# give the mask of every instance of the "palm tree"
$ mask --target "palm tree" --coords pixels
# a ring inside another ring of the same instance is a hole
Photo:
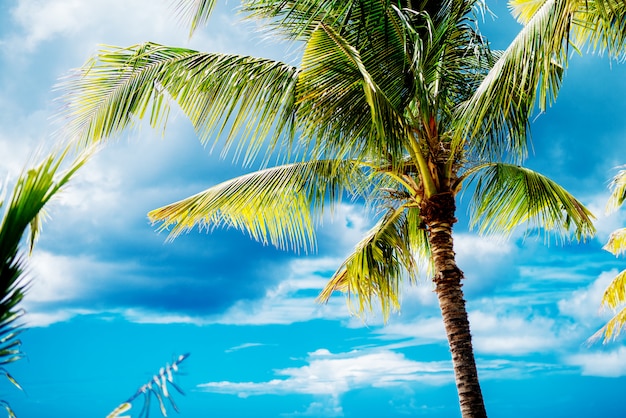
[[[626,270],[622,270],[612,281],[606,289],[603,295],[601,302],[602,306],[615,310],[626,302]],[[623,203],[626,198],[626,169],[621,169],[613,178],[610,184],[612,192],[607,205],[607,214],[616,211]],[[604,326],[593,335],[590,339],[592,341],[604,336],[604,342],[618,337],[626,323],[626,307],[622,307]],[[626,249],[626,228],[621,228],[612,232],[606,244],[603,248],[608,251],[617,256],[621,255]]]
[[[63,84],[66,105],[61,116],[67,119],[68,132],[80,145],[102,141],[128,127],[137,118],[147,117],[154,126],[164,127],[171,97],[188,116],[205,144],[213,137],[224,137],[224,152],[235,145],[235,154],[248,163],[261,156],[265,168],[212,187],[186,199],[150,212],[148,217],[174,236],[193,227],[232,226],[248,233],[255,239],[281,248],[312,249],[316,222],[346,193],[360,199],[376,210],[378,221],[331,278],[319,298],[324,302],[335,289],[346,292],[359,313],[372,308],[378,300],[385,318],[398,306],[402,281],[413,282],[423,270],[432,275],[450,347],[462,414],[465,418],[486,416],[473,350],[462,285],[463,274],[454,258],[452,229],[456,221],[456,199],[462,187],[474,182],[471,225],[484,233],[507,233],[524,223],[530,231],[540,228],[565,240],[573,232],[578,239],[594,234],[590,212],[564,189],[546,177],[519,165],[527,151],[530,114],[537,99],[544,105],[556,96],[567,56],[564,42],[571,27],[543,11],[534,14],[510,47],[504,52],[492,52],[476,27],[475,12],[483,6],[481,1],[292,0],[243,0],[242,12],[265,23],[273,34],[303,45],[301,66],[255,57],[201,52],[149,43],[103,50]],[[194,30],[209,17],[215,1],[178,0],[179,11]],[[560,1],[550,5],[567,18]],[[281,164],[270,166],[270,158],[278,154]],[[538,29],[550,38],[539,39]]]
[[[28,253],[32,252],[36,240],[39,234],[45,213],[44,208],[48,203],[67,183],[74,174],[86,161],[87,153],[78,158],[63,172],[59,174],[59,169],[67,153],[67,150],[59,154],[51,153],[38,165],[23,172],[16,181],[8,205],[4,210],[0,222],[0,367],[0,371],[12,384],[21,389],[17,382],[3,366],[7,365],[24,357],[19,336],[24,327],[18,321],[25,312],[19,307],[28,286],[27,271],[27,261],[22,245],[25,233],[29,230],[28,241]],[[0,401],[11,417],[15,416],[8,402]],[[4,200],[0,198],[0,210],[3,206]]]

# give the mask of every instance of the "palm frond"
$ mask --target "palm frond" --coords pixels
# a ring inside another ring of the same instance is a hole
[[[605,290],[602,299],[602,305],[614,309],[625,302],[626,302],[626,270],[623,270],[616,276]]]
[[[592,343],[603,337],[603,342],[606,343],[611,339],[615,340],[620,334],[626,324],[626,308],[623,308],[618,312],[600,329],[587,340]]]
[[[48,202],[69,180],[86,161],[91,152],[86,152],[74,161],[70,168],[57,176],[57,173],[69,150],[67,149],[59,155],[52,153],[39,165],[22,173],[15,184],[9,205],[5,210],[0,227],[0,254],[13,254],[18,248],[24,233],[29,226],[35,226],[34,231],[30,232],[29,247],[32,250],[39,231],[41,223],[40,218],[43,208]]]
[[[298,72],[294,67],[275,61],[236,55],[204,53],[186,49],[169,47],[151,43],[128,47],[102,49],[96,57],[59,85],[59,89],[65,93],[61,99],[65,105],[59,116],[66,119],[67,133],[82,145],[101,141],[119,133],[137,120],[147,116],[154,127],[165,127],[169,111],[168,98],[176,100],[198,132],[203,143],[227,130],[224,148],[225,153],[237,137],[238,143],[236,156],[245,151],[246,159],[252,160],[269,136],[274,138],[274,146],[282,133],[292,138],[293,132],[292,121],[294,90]]]
[[[17,418],[16,414],[15,413],[12,409],[10,405],[5,401],[0,400],[0,405],[7,411],[9,418]]]
[[[572,21],[578,2],[551,0],[547,0],[533,12],[531,18],[498,60],[470,99],[460,107],[458,116],[463,128],[455,134],[455,143],[460,144],[470,140],[471,152],[481,159],[499,159],[505,156],[520,159],[526,155],[529,123],[529,118],[538,99],[539,109],[544,110],[553,102],[560,88],[564,70],[567,64],[568,41]]]
[[[341,32],[348,31],[356,27],[363,29],[367,24],[365,19],[378,20],[388,5],[383,1],[373,0],[295,0],[291,1],[273,0],[244,0],[242,4],[242,11],[252,18],[265,20],[273,33],[282,35],[291,40],[305,40],[322,24],[331,25]],[[356,21],[361,23],[355,26]]]
[[[307,251],[315,246],[314,231],[314,221],[311,212],[319,214],[323,212],[326,199],[334,205],[345,191],[360,193],[360,187],[367,187],[366,174],[363,170],[362,165],[352,161],[336,161],[331,160],[288,164],[258,171],[226,181],[188,198],[152,211],[148,215],[153,222],[162,222],[161,230],[171,228],[170,239],[197,225],[208,228],[223,226],[232,227],[248,232],[254,239],[263,243],[270,243],[280,248],[303,249]]]
[[[184,395],[184,393],[174,381],[174,377],[175,373],[179,372],[179,366],[185,359],[189,357],[189,352],[178,357],[171,365],[168,362],[165,367],[162,367],[148,382],[143,385],[127,400],[116,407],[106,418],[124,418],[119,414],[129,411],[132,407],[132,402],[139,397],[143,395],[144,401],[142,409],[139,415],[140,418],[144,417],[148,418],[150,411],[150,401],[153,396],[158,400],[160,413],[167,418],[167,407],[164,401],[166,398],[171,406],[176,412],[180,412],[172,397],[169,387],[170,386],[180,393]]]
[[[528,24],[533,17],[541,8],[544,4],[546,0],[509,0],[508,5],[512,15],[518,22],[524,25]]]
[[[611,194],[606,206],[606,212],[611,213],[617,210],[623,203],[626,198],[626,169],[622,169],[613,177],[610,183],[609,187],[611,191]]]
[[[421,223],[418,208],[401,206],[397,208],[390,208],[381,220],[357,245],[354,251],[346,260],[329,281],[318,297],[318,302],[327,302],[333,292],[338,290],[346,293],[349,300],[354,296],[358,301],[356,309],[357,313],[363,313],[365,309],[372,310],[374,297],[380,301],[383,317],[387,319],[392,309],[399,309],[400,290],[402,281],[407,278],[411,281],[417,280],[418,266],[429,268],[430,252],[426,232]]]
[[[28,247],[31,253],[40,230],[42,222],[41,218],[44,207],[67,183],[80,167],[85,163],[89,153],[80,156],[62,173],[57,172],[69,150],[65,149],[61,154],[52,153],[39,165],[24,171],[16,181],[8,205],[4,209],[0,223],[0,365],[5,365],[24,358],[19,337],[24,327],[18,322],[25,312],[18,307],[24,296],[28,284],[26,276],[27,267],[25,255],[21,249],[23,239],[29,228]],[[6,369],[0,367],[0,371],[15,387],[22,388]],[[9,403],[2,401],[2,405],[12,414]],[[1,208],[4,202],[0,202]]]
[[[476,180],[476,188],[470,209],[472,215],[471,226],[476,227],[483,233],[510,234],[518,225],[527,224],[529,228],[542,228],[548,236],[553,231],[562,239],[568,236],[572,228],[576,238],[580,240],[591,236],[596,232],[592,222],[593,214],[563,188],[548,178],[529,169],[514,165],[499,163],[491,163],[476,167],[469,175],[469,181]]]
[[[597,0],[593,1],[580,2],[580,8],[574,19],[574,26],[573,31],[576,42],[582,45],[586,44],[592,49],[599,53],[607,52],[611,57],[620,59],[625,56],[626,36],[626,4],[620,0]]]
[[[616,230],[611,233],[607,242],[602,248],[608,251],[617,256],[621,254],[626,251],[626,228],[621,228]]]
[[[177,14],[182,23],[190,28],[190,36],[193,35],[200,25],[206,24],[218,0],[174,0],[173,2]]]

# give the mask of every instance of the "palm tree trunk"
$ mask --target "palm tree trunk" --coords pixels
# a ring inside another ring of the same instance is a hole
[[[451,353],[461,411],[463,418],[487,417],[478,377],[472,345],[469,322],[464,300],[461,281],[463,274],[456,264],[453,248],[452,226],[456,221],[454,215],[456,210],[454,196],[450,193],[443,193],[431,197],[422,206],[422,215],[429,231],[429,238],[435,270],[434,282],[436,286],[435,290],[437,294]]]

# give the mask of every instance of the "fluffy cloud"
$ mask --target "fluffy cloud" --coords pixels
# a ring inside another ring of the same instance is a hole
[[[391,387],[403,385],[410,382],[418,382],[438,385],[448,383],[452,380],[452,368],[450,362],[445,361],[425,362],[418,362],[407,359],[404,355],[389,350],[369,351],[355,351],[347,353],[334,354],[325,349],[321,349],[309,354],[307,359],[308,365],[297,368],[289,368],[276,371],[277,376],[283,376],[266,382],[210,382],[199,385],[200,389],[211,392],[235,394],[245,397],[250,395],[295,393],[336,397],[350,390],[367,387]]]
[[[466,233],[460,233],[454,235],[454,241],[457,263],[464,272],[465,278],[464,286],[466,294],[471,297],[494,292],[498,285],[518,275],[517,270],[511,262],[517,248],[513,242],[502,237],[490,236],[482,236]]]
[[[600,302],[605,289],[619,271],[612,270],[610,271],[601,273],[592,283],[587,286],[572,292],[568,298],[564,298],[558,301],[559,312],[572,318],[583,327],[588,330],[598,327],[601,322],[611,317],[609,312],[603,312],[600,307]]]
[[[605,377],[615,377],[626,376],[626,347],[622,346],[610,351],[600,351],[584,353],[568,356],[566,360],[569,364],[580,367],[583,375]]]
[[[60,40],[64,42],[71,40],[73,50],[62,52],[72,55],[73,59],[83,61],[96,50],[97,45],[116,45],[125,46],[150,41],[173,46],[187,46],[197,50],[254,55],[283,60],[287,57],[297,58],[298,54],[285,50],[275,39],[270,42],[258,36],[259,32],[252,22],[244,22],[231,11],[235,6],[231,3],[219,1],[211,19],[212,28],[219,27],[211,36],[199,31],[190,40],[188,28],[179,20],[172,1],[135,0],[131,2],[123,0],[93,0],[89,1],[73,0],[19,0],[10,13],[19,31],[4,38],[5,49],[17,44],[29,51],[35,51],[41,44]]]
[[[146,37],[152,38],[156,36],[162,37],[166,33],[178,30],[178,36],[182,37],[182,30],[171,17],[173,13],[168,8],[166,2],[156,2],[148,0],[136,0],[132,2],[121,0],[98,0],[86,2],[79,0],[20,0],[12,11],[12,17],[23,31],[22,37],[26,48],[32,50],[42,43],[53,40],[58,37],[71,37],[76,40],[78,34],[89,34],[88,40],[95,45],[96,42],[112,41],[135,37],[138,43]]]
[[[564,342],[556,333],[556,325],[554,319],[532,315],[530,317],[521,315],[517,313],[511,313],[476,311],[472,311],[469,315],[472,331],[474,348],[478,354],[493,354],[518,356],[532,353],[545,352],[553,349]]]
[[[408,359],[403,354],[384,348],[368,350],[356,350],[344,353],[332,353],[326,349],[319,349],[309,354],[306,360],[307,364],[300,367],[281,369],[275,371],[276,378],[265,382],[233,382],[227,381],[209,382],[198,385],[199,389],[207,392],[231,394],[243,397],[258,395],[306,394],[333,400],[332,404],[338,407],[338,400],[345,393],[352,390],[372,387],[383,388],[407,388],[414,384],[422,384],[438,386],[453,383],[453,369],[450,361],[431,361],[421,362]],[[546,363],[507,360],[503,359],[487,360],[479,360],[478,365],[482,377],[487,379],[520,378],[539,372],[559,370],[559,367]]]

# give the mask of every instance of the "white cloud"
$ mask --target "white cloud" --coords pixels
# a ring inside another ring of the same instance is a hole
[[[600,302],[605,289],[612,280],[618,274],[617,270],[610,271],[601,273],[596,280],[586,287],[572,292],[570,297],[559,300],[558,303],[559,311],[563,314],[574,318],[577,322],[587,329],[591,329],[596,326],[602,321],[608,319],[611,315],[607,312],[603,312],[600,307]]]
[[[333,271],[337,269],[343,260],[342,257],[348,256],[352,252],[356,245],[366,234],[373,224],[373,220],[368,217],[368,214],[363,206],[356,204],[341,203],[334,208],[333,213],[327,212],[319,229],[318,239],[321,248],[328,248],[339,258],[339,263],[335,264]]]
[[[96,3],[77,0],[51,1],[42,1],[24,0],[18,2],[17,6],[12,12],[13,17],[27,32],[24,38],[24,44],[28,49],[32,49],[39,43],[59,34],[70,34],[78,31],[93,22],[93,14],[88,12]]]
[[[281,416],[290,417],[310,416],[311,417],[341,417],[345,415],[339,401],[336,397],[327,397],[324,400],[313,402],[309,405],[305,411],[285,414],[281,414]]]
[[[389,349],[409,346],[422,345],[438,342],[446,342],[447,340],[441,316],[430,316],[418,317],[407,320],[402,316],[394,316],[388,325],[376,329],[375,333],[379,335],[381,340],[398,340],[402,341],[387,346]]]
[[[626,347],[623,346],[608,352],[597,352],[577,354],[570,356],[566,359],[567,363],[580,367],[583,375],[589,376],[610,377],[617,377],[626,376]]]
[[[438,361],[422,362],[408,359],[404,355],[385,348],[379,348],[371,350],[356,350],[349,352],[335,354],[326,349],[318,349],[307,356],[307,365],[300,367],[275,370],[277,378],[264,382],[233,382],[227,381],[209,382],[198,385],[199,389],[209,392],[231,394],[243,397],[258,395],[308,394],[328,400],[313,406],[328,408],[329,402],[336,411],[340,411],[339,398],[345,393],[352,390],[371,387],[409,389],[411,384],[422,384],[438,386],[453,383],[453,370],[451,361]],[[478,359],[478,366],[481,377],[486,379],[523,378],[538,372],[559,371],[562,367],[552,364],[501,359],[483,360]]]
[[[304,322],[316,319],[336,319],[347,318],[349,314],[342,298],[338,297],[332,298],[326,305],[321,305],[316,301],[314,296],[308,297],[296,296],[292,294],[278,293],[274,289],[267,293],[265,298],[255,302],[245,301],[239,301],[214,322],[232,325],[249,325],[290,324],[298,322]]]
[[[512,259],[515,255],[516,245],[509,240],[496,236],[482,236],[466,233],[454,234],[454,244],[457,264],[464,273],[465,278],[464,285],[465,292],[469,295],[491,292],[504,280],[509,280],[513,276],[517,275],[517,269]]]
[[[477,354],[494,354],[519,356],[531,353],[546,352],[564,343],[557,333],[557,326],[553,319],[535,315],[529,317],[514,313],[475,311],[470,311],[469,316],[473,338],[473,345]]]
[[[462,261],[469,261],[481,264],[488,263],[493,263],[495,258],[496,260],[508,255],[512,252],[515,246],[507,238],[498,236],[481,236],[473,234],[462,233],[454,235],[454,245],[459,254],[458,259]]]
[[[36,251],[30,260],[33,279],[29,288],[28,297],[25,301],[27,304],[32,303],[67,301],[77,298],[87,290],[89,281],[84,278],[89,276],[90,271],[103,269],[104,265],[87,257],[74,257],[58,255],[43,251]]]
[[[297,57],[296,53],[288,53],[286,45],[277,44],[276,40],[271,41],[259,38],[257,29],[252,22],[242,22],[241,17],[231,11],[235,7],[234,3],[223,4],[219,1],[210,21],[212,30],[210,35],[203,30],[197,31],[193,38],[189,39],[189,29],[178,20],[175,10],[168,1],[138,0],[20,0],[10,13],[22,32],[10,35],[8,39],[3,39],[0,44],[5,46],[18,45],[23,49],[33,51],[45,42],[60,41],[73,49],[69,52],[76,58],[83,61],[97,49],[98,45],[113,45],[126,46],[147,41],[176,46],[187,46],[198,50],[247,54],[283,60],[287,56]]]
[[[308,355],[308,365],[297,368],[289,368],[276,371],[277,376],[285,376],[265,382],[210,382],[199,385],[200,389],[211,392],[235,394],[243,397],[253,395],[295,393],[336,397],[356,388],[375,387],[393,387],[415,382],[437,385],[449,383],[452,379],[452,370],[451,363],[447,361],[419,362],[407,359],[404,355],[387,350],[371,351],[353,351],[348,353],[334,354],[325,349],[320,349]]]
[[[224,351],[228,353],[237,351],[245,349],[263,346],[266,344],[259,343],[245,343],[230,348]]]
[[[172,11],[168,9],[166,2],[147,0],[135,0],[131,2],[123,0],[93,0],[89,1],[75,0],[20,0],[12,12],[12,17],[24,32],[21,36],[23,40],[21,44],[31,51],[44,42],[60,38],[72,39],[75,45],[87,40],[94,45],[98,43],[108,43],[135,38],[135,43],[155,37],[162,38],[169,33],[177,33],[179,38],[183,38],[184,31],[174,20]]]
[[[77,312],[77,311],[68,310],[52,312],[31,312],[30,310],[26,310],[24,317],[24,321],[27,327],[46,327],[52,324],[69,320],[73,317],[78,315],[82,313],[89,313],[84,311]]]

